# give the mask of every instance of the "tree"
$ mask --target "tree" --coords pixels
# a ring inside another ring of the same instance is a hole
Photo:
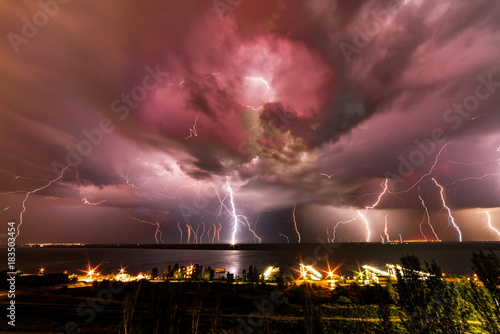
[[[482,326],[487,332],[496,334],[500,334],[500,318],[493,300],[489,292],[484,286],[480,286],[474,282],[470,280],[468,299],[474,306],[476,311],[478,312],[482,320]]]
[[[500,307],[499,303],[500,297],[500,291],[499,287],[500,281],[500,261],[497,257],[494,252],[490,250],[489,254],[485,255],[481,250],[477,255],[474,251],[472,257],[472,269],[477,275],[480,281],[484,284],[485,288],[489,291],[498,310],[500,311]]]
[[[391,320],[391,307],[394,303],[394,302],[387,288],[383,288],[383,287],[377,284],[375,288],[375,293],[377,306],[378,306],[377,310],[378,316],[380,320],[380,327],[381,333],[389,334],[394,333],[394,328],[393,324]]]
[[[483,328],[489,332],[500,334],[500,311],[499,302],[500,292],[498,286],[500,283],[500,261],[495,254],[491,251],[486,256],[481,250],[477,254],[473,251],[472,258],[472,269],[484,286],[480,286],[472,280],[470,282],[470,288],[468,298],[482,318],[483,322]]]
[[[396,289],[398,293],[399,301],[399,306],[403,312],[401,319],[403,325],[409,333],[465,333],[469,328],[468,319],[470,314],[467,309],[467,305],[454,285],[447,283],[444,279],[440,268],[433,259],[431,265],[426,263],[426,271],[422,269],[419,259],[413,255],[406,255],[401,258],[402,267],[401,271],[397,270],[397,282]]]
[[[154,280],[157,276],[158,278],[158,269],[157,267],[153,267],[150,271],[150,278]]]

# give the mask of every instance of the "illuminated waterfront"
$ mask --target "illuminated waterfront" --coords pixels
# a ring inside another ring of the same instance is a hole
[[[279,266],[283,271],[299,269],[300,258],[304,260],[311,257],[316,244],[302,246],[294,250],[265,250],[263,245],[261,250],[218,250],[184,249],[104,248],[51,248],[47,247],[39,248],[31,248],[19,247],[17,251],[18,255],[18,268],[27,273],[36,273],[43,266],[48,274],[66,271],[70,274],[81,274],[89,263],[100,268],[103,273],[112,273],[123,267],[131,274],[145,273],[155,266],[161,273],[169,265],[187,265],[196,263],[214,268],[223,268],[231,273],[239,274],[253,264],[262,274],[268,266]],[[399,263],[399,258],[406,253],[414,254],[424,261],[430,262],[433,258],[441,264],[444,272],[460,275],[471,274],[471,266],[470,259],[472,251],[478,249],[500,251],[500,245],[496,243],[474,243],[466,247],[463,242],[460,249],[453,244],[435,243],[431,244],[384,245],[376,244],[343,244],[336,248],[332,248],[333,252],[328,259],[331,269],[323,258],[314,266],[326,271],[338,267],[336,271],[342,275],[350,275],[364,265],[370,265],[377,268],[385,268],[386,263]],[[6,248],[0,248],[0,252],[6,252]],[[320,255],[327,254],[324,249]]]

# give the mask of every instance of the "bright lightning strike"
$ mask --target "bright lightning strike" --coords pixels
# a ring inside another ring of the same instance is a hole
[[[203,229],[199,240],[201,244],[202,242],[203,244],[203,237],[205,233],[206,229],[205,223],[202,220]]]
[[[386,237],[388,243],[389,241],[390,243],[390,238],[388,230],[388,219],[387,221],[388,214],[386,214],[385,218],[384,233]]]
[[[187,139],[193,137],[194,134],[194,136],[198,136],[198,134],[196,128],[198,117],[199,116],[196,116],[193,127],[189,129],[189,133],[191,134],[184,139]]]
[[[197,227],[195,234],[195,242],[197,245],[200,241],[199,237],[198,236],[198,235],[200,224],[198,224]]]
[[[437,241],[441,241],[438,236],[434,229],[432,224],[431,224],[429,212],[424,200],[423,199],[420,195],[419,193],[418,196],[425,211],[425,215],[424,218],[427,217],[427,222],[433,233]],[[422,222],[420,225],[420,229],[422,226]],[[427,238],[424,239],[427,240]]]
[[[446,201],[444,195],[444,188],[434,179],[436,178],[432,178],[433,182],[440,188],[440,194],[443,205],[443,207],[447,210],[448,214],[448,222],[452,224],[455,229],[457,230],[459,237],[459,241],[462,242],[462,235],[461,231],[456,223],[451,211],[451,209],[447,206]]]
[[[217,230],[217,241],[220,242],[220,232],[222,228],[222,226],[220,222],[219,223],[219,228]]]
[[[430,176],[432,173],[435,167],[436,167],[442,153],[445,149],[447,147],[448,143],[445,143],[441,148],[437,155],[436,156],[434,161],[428,173],[425,174],[421,176],[421,178],[415,183],[412,186],[405,190],[397,192],[389,192],[392,194],[400,194],[405,193],[413,189],[426,177]]]
[[[288,236],[284,234],[280,231],[279,230],[279,235],[282,237],[286,238],[288,244],[289,242],[290,244],[289,237]]]
[[[256,234],[255,229],[253,229],[247,217],[237,212],[234,204],[234,200],[232,188],[229,182],[229,178],[226,176],[226,186],[228,191],[225,197],[221,199],[219,194],[215,187],[213,188],[217,196],[220,203],[217,216],[221,215],[224,208],[228,212],[234,220],[233,229],[232,239],[232,243],[234,246],[238,224],[240,221],[240,219],[245,222],[249,230],[254,236],[254,241],[256,238],[260,244],[261,238]],[[229,195],[231,205],[230,209],[224,202]],[[259,218],[259,215],[255,224],[256,225]]]
[[[50,181],[45,185],[31,191],[27,192],[25,197],[22,203],[23,210],[20,213],[19,219],[19,223],[17,227],[17,233],[15,237],[16,238],[16,240],[20,233],[20,228],[23,223],[23,216],[27,209],[26,207],[26,203],[30,195],[47,188],[53,184],[61,179],[66,171],[66,170],[70,168],[70,165],[68,165],[63,169],[61,170],[61,174],[56,178]]]
[[[87,197],[82,196],[82,192],[81,188],[83,188],[83,186],[80,180],[79,175],[78,168],[75,168],[75,177],[79,185],[79,191],[80,197],[83,203],[87,205],[96,206],[106,202],[106,200],[103,200],[99,202],[92,202],[87,199]],[[91,199],[92,199],[92,197],[88,197]]]
[[[127,171],[127,174],[121,174],[121,175],[124,179],[125,180],[127,185],[133,188],[138,189],[139,187],[132,183],[129,177],[129,172],[131,171]]]
[[[229,182],[229,178],[227,178],[227,187],[230,198],[230,201],[232,209],[232,214],[234,221],[232,236],[231,240],[231,244],[234,245],[235,245],[236,241],[235,241],[238,224],[238,220],[234,203],[233,192],[231,186]]]
[[[215,223],[211,223],[213,224],[213,229],[214,227],[213,231],[212,244],[214,243],[217,233],[217,229]]]
[[[302,242],[301,241],[301,236],[298,230],[298,226],[297,225],[295,213],[296,209],[296,205],[294,202],[293,217],[294,227],[296,232],[298,236],[298,243]]]
[[[358,219],[358,218],[362,218],[365,223],[365,225],[367,232],[367,237],[366,242],[369,242],[371,234],[370,228],[369,227],[369,223],[365,215],[366,215],[367,211],[373,209],[380,203],[381,199],[383,196],[388,190],[388,179],[385,179],[384,185],[384,189],[383,190],[379,195],[376,202],[373,205],[365,207],[364,212],[357,210],[358,215],[355,217],[347,221],[339,221],[335,226],[334,225],[332,242],[336,241],[335,240],[335,236],[337,227],[341,224],[346,224],[354,221]]]
[[[500,236],[500,232],[494,227],[491,224],[491,219],[490,215],[488,211],[485,211],[487,218],[488,227]]]
[[[255,81],[258,81],[264,84],[267,88],[268,89],[270,90],[271,89],[268,83],[261,77],[245,77],[243,78]]]
[[[83,203],[87,205],[96,206],[101,204],[107,201],[105,200],[103,200],[99,202],[92,202],[88,201],[86,197],[83,197],[82,202],[83,200]]]
[[[371,233],[369,226],[369,223],[364,214],[363,214],[358,210],[357,209],[358,215],[358,216],[362,216],[360,217],[364,220],[366,229],[367,231],[367,235],[366,242],[369,242]],[[366,211],[365,212],[366,214]]]
[[[179,222],[177,223],[177,227],[180,232],[180,244],[182,244],[182,238],[183,232]]]
[[[157,244],[159,243],[159,239],[163,244],[164,242],[162,239],[162,233],[160,229],[160,224],[157,220],[155,223],[140,219],[133,217],[129,217],[130,219],[135,220],[139,222],[148,224],[152,225],[156,227],[155,235],[155,239]]]
[[[190,242],[191,236],[192,231],[194,234],[194,231],[191,226],[190,224],[186,224],[187,228],[188,235],[187,236],[187,244],[191,243]]]

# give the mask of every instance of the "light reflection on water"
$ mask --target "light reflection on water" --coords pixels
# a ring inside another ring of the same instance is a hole
[[[247,270],[251,264],[261,271],[271,265],[293,265],[296,257],[292,251],[216,250],[192,250],[158,249],[90,248],[84,249],[34,248],[18,248],[16,261],[17,267],[27,273],[35,273],[41,266],[46,267],[47,272],[61,272],[67,269],[69,273],[78,273],[87,266],[87,262],[94,266],[100,264],[99,270],[105,274],[115,271],[122,266],[130,273],[135,274],[148,271],[156,266],[161,274],[168,265],[174,266],[177,262],[181,267],[196,263],[206,267],[210,266],[214,269],[222,268],[236,275],[241,275],[243,269]]]
[[[156,266],[160,274],[168,266],[177,263],[181,266],[197,263],[205,267],[222,268],[236,275],[241,275],[243,269],[247,270],[251,264],[262,273],[269,266],[276,266],[286,271],[292,268],[298,268],[299,258],[311,257],[314,248],[301,252],[297,250],[195,250],[161,249],[94,248],[29,248],[17,247],[16,252],[16,267],[27,273],[36,273],[39,267],[45,267],[47,273],[61,272],[67,269],[69,273],[78,273],[86,267],[89,262],[93,267],[101,263],[100,271],[105,274],[114,272],[122,266],[127,268],[127,272],[134,274],[147,271]],[[444,272],[459,274],[471,273],[471,249],[448,248],[448,246],[430,245],[425,247],[408,245],[403,248],[396,247],[386,248],[369,245],[365,246],[339,248],[328,258],[331,269],[342,263],[339,272],[349,275],[361,265],[366,264],[383,267],[387,263],[399,263],[400,258],[404,253],[414,254],[419,257],[422,262],[434,259],[440,265]],[[0,257],[6,258],[7,248],[3,247],[0,251]],[[316,268],[326,270],[326,263],[316,265]],[[0,270],[5,270],[6,261],[0,264]],[[489,244],[483,247],[492,247]]]

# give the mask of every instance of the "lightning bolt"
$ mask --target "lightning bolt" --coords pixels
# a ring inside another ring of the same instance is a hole
[[[241,217],[245,222],[246,223],[249,230],[253,235],[254,239],[254,243],[255,241],[256,238],[260,244],[261,243],[261,239],[256,233],[254,229],[252,229],[251,225],[246,216],[242,215],[238,215],[238,217]],[[256,225],[259,218],[259,215],[255,224]]]
[[[201,224],[203,225],[203,229],[202,233],[200,237],[200,243],[203,243],[203,237],[205,233],[206,227],[204,222],[202,220]]]
[[[488,211],[485,211],[487,218],[488,227],[492,230],[498,235],[500,236],[500,232],[494,227],[491,224],[491,219],[490,215]]]
[[[418,196],[425,211],[422,223],[420,224],[420,228],[422,228],[422,224],[426,216],[427,218],[427,222],[433,233],[437,241],[441,241],[438,236],[434,229],[432,224],[431,223],[429,212],[424,200],[423,199],[419,193]],[[427,241],[426,237],[425,240]]]
[[[160,229],[160,224],[157,220],[155,223],[144,220],[138,218],[132,217],[129,216],[130,219],[135,220],[139,222],[148,224],[152,225],[156,227],[155,235],[155,239],[157,244],[159,243],[159,239],[164,245],[164,241],[162,239],[162,233]]]
[[[329,179],[333,176],[337,175],[335,174],[337,173],[333,173],[329,175],[325,173],[320,173],[321,176],[324,176],[328,178]]]
[[[193,135],[196,136],[198,135],[197,132],[196,128],[198,116],[196,116],[193,127],[189,129],[189,133],[190,133],[188,137],[185,138],[186,140],[192,137]]]
[[[423,231],[422,226],[425,220],[425,213],[424,216],[422,219],[421,223],[419,225],[419,229],[421,234],[424,238],[424,242],[427,242],[427,238]]]
[[[213,231],[212,244],[214,243],[217,232],[215,223],[212,223],[213,225],[214,230]]]
[[[279,230],[279,235],[282,237],[286,238],[288,244],[289,242],[290,244],[289,237],[288,236],[284,234],[280,231]]]
[[[10,171],[2,169],[0,169],[0,172],[6,173],[10,175],[15,179],[13,180],[22,179],[28,180],[36,182],[40,182],[40,181],[30,177],[20,176],[15,174]]]
[[[400,243],[404,242],[403,241],[401,233],[399,235]]]
[[[266,81],[261,77],[248,77],[246,76],[243,78],[248,79],[254,81],[258,81],[262,83],[266,86],[269,91],[271,88],[267,82],[268,81]]]
[[[227,176],[227,187],[230,198],[230,201],[232,209],[232,215],[234,220],[233,225],[233,230],[232,234],[231,243],[233,245],[235,245],[236,241],[235,239],[238,226],[238,220],[234,203],[233,192],[231,186],[229,182],[229,178]]]
[[[384,220],[385,218],[384,232],[388,243],[389,241],[390,243],[390,238],[388,230],[388,219],[387,221],[388,214],[386,214]]]
[[[217,230],[217,240],[220,244],[220,232],[222,228],[222,226],[220,222],[219,223],[219,228]]]
[[[182,244],[182,238],[183,232],[179,222],[177,223],[177,227],[180,232],[180,244]]]
[[[101,204],[107,201],[108,200],[103,200],[99,202],[90,202],[87,198],[87,197],[82,196],[82,192],[81,188],[83,188],[83,186],[80,180],[79,175],[78,168],[75,168],[75,177],[79,185],[79,195],[83,203],[87,205],[96,206]],[[92,197],[88,197],[91,199],[92,199]]]
[[[358,216],[355,217],[349,220],[345,221],[340,221],[334,226],[332,234],[332,243],[335,242],[336,236],[336,230],[341,223],[342,225],[350,223],[358,219],[360,217]]]
[[[457,224],[456,223],[451,211],[449,207],[447,206],[444,194],[444,188],[437,182],[435,178],[432,178],[433,182],[440,188],[440,194],[443,206],[446,209],[448,213],[448,222],[452,224],[455,229],[457,230],[459,237],[459,241],[462,242],[462,234]]]
[[[200,225],[198,223],[196,231],[194,235],[195,240],[195,244],[198,244],[199,242],[198,234]]]
[[[261,238],[257,235],[255,231],[251,226],[250,222],[249,222],[247,217],[237,212],[234,202],[234,197],[232,188],[229,181],[229,177],[226,177],[226,185],[227,191],[226,196],[222,199],[214,186],[213,188],[218,198],[220,205],[218,210],[217,217],[219,217],[222,213],[223,209],[225,209],[233,219],[233,231],[231,241],[232,246],[235,244],[236,234],[238,228],[238,224],[243,221],[245,222],[249,230],[254,236],[254,241],[256,238],[260,244]],[[229,209],[224,202],[228,196],[231,204]],[[255,223],[256,225],[260,216],[259,214]]]
[[[451,183],[446,184],[446,186],[452,186],[456,184],[454,183],[461,182],[472,180],[481,180],[487,177],[492,176],[498,176],[500,175],[500,171],[499,173],[491,173],[485,174],[481,176],[468,177],[460,179],[457,179],[455,180]]]
[[[390,191],[391,194],[396,194],[394,195],[405,193],[413,189],[426,177],[430,176],[432,173],[435,167],[436,167],[442,153],[445,149],[449,143],[445,143],[441,148],[436,156],[434,161],[428,173],[422,175],[420,179],[412,185],[412,186],[405,190],[397,192],[392,192]]]
[[[380,235],[382,244],[384,243],[384,239],[382,235]]]
[[[191,243],[190,242],[191,236],[191,232],[195,232],[194,231],[191,226],[191,225],[186,223],[188,235],[187,238],[187,244]]]
[[[101,204],[107,201],[108,200],[103,200],[99,202],[92,202],[88,201],[86,197],[83,197],[82,202],[83,200],[83,203],[87,205],[96,206]],[[92,199],[91,197],[88,198]]]
[[[296,232],[298,236],[298,243],[302,242],[301,241],[301,236],[298,230],[298,226],[297,225],[295,213],[296,209],[296,205],[294,202],[294,207],[292,216],[293,216],[294,227]]]
[[[139,187],[130,182],[132,181],[130,179],[129,176],[130,169],[129,171],[128,169],[127,174],[125,174],[121,173],[121,175],[124,179],[125,180],[127,185],[133,188],[138,189]]]
[[[210,226],[209,230],[207,232],[207,238],[210,243],[211,240],[210,235],[212,228],[212,226]],[[213,244],[213,241],[212,242]]]
[[[369,223],[365,215],[366,215],[367,211],[373,209],[380,203],[381,199],[386,192],[388,192],[388,179],[385,179],[384,184],[384,188],[382,192],[379,195],[376,202],[373,205],[365,207],[364,212],[357,210],[358,215],[355,217],[347,221],[340,221],[334,226],[332,243],[333,242],[335,241],[336,230],[337,228],[340,224],[346,224],[354,221],[360,218],[365,222],[365,226],[367,231],[367,237],[366,242],[370,242],[369,241],[371,234],[371,232],[369,227]]]
[[[69,169],[71,165],[67,165],[63,170],[62,168],[60,175],[56,178],[52,180],[51,180],[46,184],[45,185],[28,192],[26,192],[26,195],[22,203],[23,208],[19,216],[19,223],[17,227],[17,232],[15,238],[16,238],[16,240],[20,233],[20,228],[23,223],[23,216],[27,209],[26,204],[27,201],[30,196],[31,195],[37,192],[47,188],[51,186],[54,183],[60,180],[63,176],[65,172]]]
[[[358,215],[358,216],[362,216],[360,217],[364,220],[366,229],[367,231],[367,235],[366,242],[369,242],[371,233],[369,226],[369,223],[364,214],[363,212],[363,214],[358,210],[357,209]],[[365,212],[366,214],[366,211]]]

